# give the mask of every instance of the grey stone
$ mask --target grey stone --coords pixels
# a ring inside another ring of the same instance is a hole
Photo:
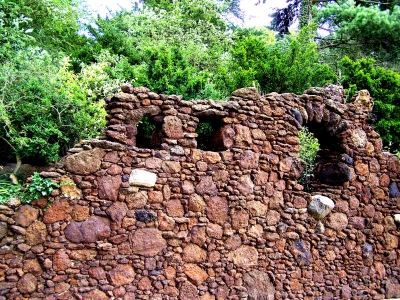
[[[320,195],[314,195],[308,207],[308,211],[310,215],[314,217],[316,220],[320,220],[324,218],[325,216],[329,214],[334,207],[334,203],[330,198]]]

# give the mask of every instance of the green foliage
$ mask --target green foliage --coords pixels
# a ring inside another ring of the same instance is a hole
[[[85,41],[86,39],[78,34],[81,27],[79,18],[84,16],[82,0],[0,0],[0,45],[4,43],[9,44],[5,48],[9,50],[18,50],[28,45],[33,46],[39,46],[48,50],[60,50],[68,52],[75,48],[79,48]]]
[[[306,166],[300,178],[299,179],[299,183],[304,185],[306,191],[310,191],[311,186],[310,185],[312,180],[315,162],[316,157],[320,147],[318,140],[314,136],[307,128],[308,127],[303,127],[299,133],[300,147],[301,149],[299,154],[300,158],[306,162]]]
[[[22,186],[13,184],[7,175],[4,175],[0,176],[0,204],[5,204],[10,200],[8,199],[19,197],[21,194],[21,187]]]
[[[49,196],[56,186],[58,185],[50,180],[43,178],[36,172],[34,172],[30,183],[26,186],[24,190],[21,198],[21,202],[26,203],[30,203],[35,200],[37,200],[42,196]]]
[[[197,141],[197,147],[198,149],[207,150],[213,150],[211,146],[211,140],[214,130],[211,122],[200,122],[197,127],[195,132],[198,134]]]
[[[356,91],[363,89],[367,89],[373,98],[375,103],[373,113],[377,115],[378,120],[374,127],[380,134],[385,146],[392,150],[400,148],[400,74],[394,71],[385,69],[375,65],[374,59],[362,59],[354,61],[347,57],[341,60],[340,65],[342,73],[341,81],[350,98]]]
[[[151,148],[150,142],[152,137],[152,135],[156,128],[156,126],[150,122],[149,117],[146,116],[142,118],[142,119],[137,125],[137,131],[136,141],[137,147],[144,148]]]
[[[227,75],[228,49],[232,42],[227,20],[223,14],[223,6],[211,0],[192,1],[186,0],[175,3],[171,6],[163,7],[164,2],[158,3],[159,7],[145,7],[141,10],[125,11],[120,12],[109,18],[96,20],[96,26],[89,27],[89,31],[93,36],[96,49],[108,49],[111,53],[125,57],[130,67],[126,68],[129,74],[118,74],[118,78],[125,80],[135,78],[135,86],[144,85],[159,93],[166,93],[181,94],[187,99],[197,99],[201,97],[226,97],[230,94],[224,81]]]
[[[235,76],[236,81],[235,86],[249,86],[255,83],[264,91],[268,93],[274,91],[279,93],[288,92],[301,93],[310,86],[322,86],[329,82],[334,82],[336,77],[334,73],[328,65],[321,64],[318,59],[317,47],[315,43],[311,42],[313,34],[314,27],[310,26],[301,30],[298,35],[288,35],[274,43],[271,39],[269,35],[260,35],[256,32],[247,30],[243,31],[238,30],[236,41],[232,49],[232,55],[234,60],[232,72]]]
[[[357,1],[349,0],[331,3],[318,9],[317,22],[330,33],[321,38],[320,47],[323,49],[329,49],[326,54],[333,55],[333,60],[340,58],[346,55],[353,59],[357,59],[365,57],[375,59],[381,63],[388,62],[397,64],[400,56],[400,41],[398,32],[400,31],[400,6],[392,4],[388,7],[392,9],[381,10],[387,6],[375,5],[370,5],[364,6],[358,5]]]
[[[76,74],[69,70],[69,60],[65,58],[56,58],[38,49],[19,50],[12,59],[10,59],[0,66],[0,124],[0,138],[6,139],[15,149],[17,155],[26,159],[32,159],[36,162],[45,162],[56,161],[65,150],[81,138],[86,138],[96,136],[103,130],[105,123],[105,115],[103,98],[108,93],[115,91],[118,81],[112,81],[104,70],[111,65],[107,61],[87,66],[83,66],[81,72]]]

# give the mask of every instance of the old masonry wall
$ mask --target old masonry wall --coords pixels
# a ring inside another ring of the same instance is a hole
[[[70,150],[62,165],[40,174],[63,184],[48,198],[42,198],[31,205],[0,207],[0,299],[249,299],[376,299],[400,297],[399,225],[393,216],[400,213],[400,165],[396,156],[382,151],[382,141],[368,122],[373,103],[367,91],[361,91],[347,104],[341,87],[330,85],[325,88],[311,88],[302,95],[272,93],[261,97],[253,87],[236,90],[229,101],[184,101],[181,96],[156,94],[143,87],[124,85],[121,92],[107,99],[107,128],[104,138],[85,141]],[[321,148],[310,194],[297,181],[305,165],[298,157],[300,148],[298,134],[302,126],[307,126],[321,142]],[[317,221],[309,214],[308,207],[314,195],[326,196],[333,200],[335,207],[322,221],[326,230],[316,230]],[[149,143],[151,148],[137,148],[137,125],[145,116],[156,128]],[[206,151],[197,148],[196,131],[199,122],[212,122],[214,133]]]

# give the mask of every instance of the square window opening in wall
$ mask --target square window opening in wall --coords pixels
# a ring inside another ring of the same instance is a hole
[[[299,155],[306,163],[305,168],[299,179],[299,183],[303,185],[306,192],[314,191],[320,184],[324,184],[332,186],[340,186],[352,179],[352,169],[353,160],[350,156],[346,154],[342,146],[342,142],[340,138],[329,132],[327,127],[310,123],[309,126],[305,127],[299,132],[300,146],[301,149]]]
[[[161,145],[161,136],[162,120],[148,116],[145,116],[136,124],[137,128],[136,141],[136,145],[138,148],[155,149],[159,149]]]
[[[201,150],[208,151],[223,151],[228,149],[226,145],[224,145],[224,132],[225,124],[218,118],[212,117],[204,118],[199,118],[198,125],[196,129],[196,133],[198,134],[197,141],[197,148]]]

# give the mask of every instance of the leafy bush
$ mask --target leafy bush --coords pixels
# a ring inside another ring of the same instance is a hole
[[[50,180],[43,178],[36,172],[35,171],[29,184],[28,184],[23,192],[21,200],[24,203],[30,203],[35,200],[37,200],[42,196],[50,196],[51,193],[57,185],[56,183]]]
[[[312,180],[314,168],[315,160],[320,147],[318,140],[307,128],[308,127],[304,127],[300,130],[299,135],[300,145],[301,149],[299,154],[301,159],[302,159],[306,162],[306,166],[299,180],[299,183],[304,185],[306,191],[310,191],[311,187],[310,185]]]
[[[375,103],[373,113],[377,115],[378,121],[374,126],[377,132],[381,135],[384,145],[389,148],[391,152],[400,148],[400,74],[394,71],[383,68],[375,65],[375,60],[371,59],[361,59],[354,61],[345,56],[340,62],[342,73],[342,84],[347,91],[349,98],[357,91],[364,89],[368,90],[373,98]]]
[[[13,184],[10,179],[6,175],[2,175],[0,178],[0,204],[5,204],[7,203],[9,199],[14,198],[20,197],[21,193],[21,187],[22,186]]]

